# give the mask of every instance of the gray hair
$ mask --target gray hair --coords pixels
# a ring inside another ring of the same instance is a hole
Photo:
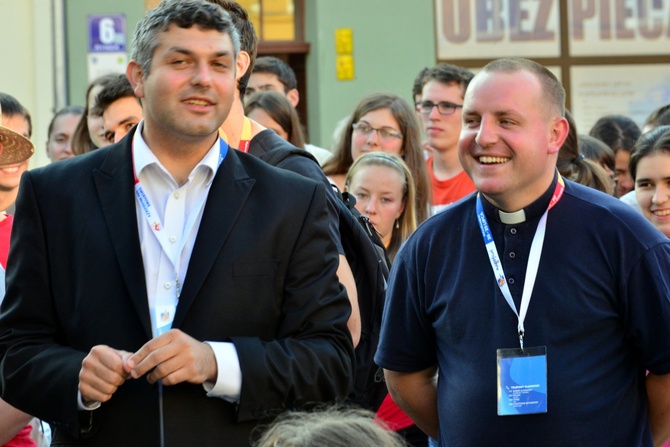
[[[254,443],[254,447],[376,447],[403,447],[407,445],[398,434],[384,427],[377,422],[373,413],[361,408],[350,408],[332,407],[309,412],[305,411],[288,412],[279,416],[275,422],[266,430],[258,441]]]
[[[158,33],[167,31],[172,24],[182,28],[188,28],[195,26],[203,30],[214,30],[229,35],[233,43],[235,60],[240,50],[240,40],[239,35],[228,13],[218,5],[200,0],[164,0],[154,9],[149,11],[138,24],[133,36],[130,54],[131,59],[135,60],[140,67],[144,76],[149,74],[154,52],[160,43]]]

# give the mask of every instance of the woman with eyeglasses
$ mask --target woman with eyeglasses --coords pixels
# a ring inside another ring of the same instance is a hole
[[[429,216],[430,204],[430,186],[420,139],[420,128],[415,112],[406,100],[394,94],[373,94],[363,99],[357,106],[347,123],[338,144],[333,149],[334,156],[323,167],[324,172],[339,189],[343,190],[347,173],[353,162],[363,154],[371,152],[383,152],[400,156],[408,166],[414,179],[416,192],[415,203],[418,223],[422,222]]]

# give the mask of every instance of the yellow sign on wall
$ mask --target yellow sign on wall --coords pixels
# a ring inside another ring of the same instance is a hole
[[[340,28],[335,30],[335,40],[336,50],[337,54],[353,54],[353,30],[350,28]]]
[[[353,80],[355,76],[355,68],[353,52],[354,51],[353,38],[353,30],[350,28],[339,28],[335,30],[336,69],[337,75],[337,79],[342,81]]]
[[[336,59],[337,75],[338,80],[353,80],[355,75],[354,64],[354,59],[352,55],[337,55]]]

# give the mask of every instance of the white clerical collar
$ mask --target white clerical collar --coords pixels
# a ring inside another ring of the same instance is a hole
[[[510,225],[519,224],[525,222],[526,218],[524,208],[515,212],[509,213],[498,210],[500,220],[503,224]]]

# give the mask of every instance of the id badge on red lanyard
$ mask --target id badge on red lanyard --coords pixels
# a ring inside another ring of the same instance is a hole
[[[164,228],[163,222],[142,186],[135,164],[135,140],[140,136],[137,132],[133,138],[132,149],[133,173],[136,199],[145,218],[147,224],[160,245],[163,252],[167,255],[174,270],[175,285],[174,290],[174,296],[158,295],[154,306],[153,318],[155,335],[159,335],[170,329],[176,312],[177,303],[180,296],[181,286],[179,279],[180,266],[179,257],[184,248],[185,238],[175,251],[171,248],[172,244],[163,230]],[[221,138],[219,144],[219,154],[215,174],[227,154],[228,146]],[[192,228],[199,213],[192,211],[185,225],[187,229]],[[207,197],[205,194],[196,205],[194,209],[201,209],[204,205]]]

